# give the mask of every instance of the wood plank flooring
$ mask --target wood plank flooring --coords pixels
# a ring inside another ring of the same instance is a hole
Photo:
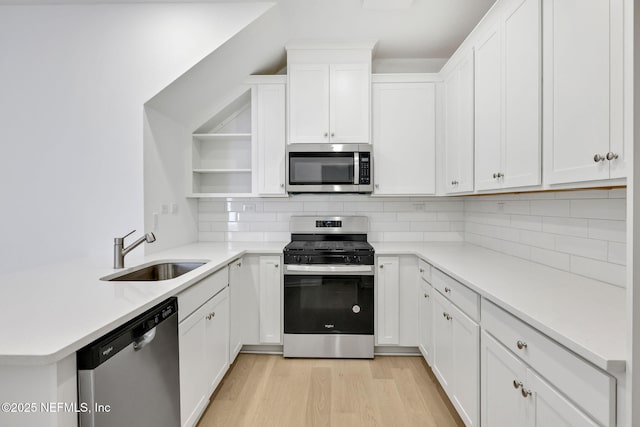
[[[322,359],[286,359],[278,355],[240,354],[213,397],[200,422],[199,427],[234,426],[296,426],[408,426],[443,427],[464,425],[431,371],[421,357],[404,357],[378,356],[372,360]]]

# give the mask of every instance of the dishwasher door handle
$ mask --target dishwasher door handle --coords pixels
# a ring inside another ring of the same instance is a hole
[[[133,344],[133,347],[135,351],[140,350],[153,341],[156,335],[156,327],[155,327],[150,330],[146,332],[142,337],[136,338]]]

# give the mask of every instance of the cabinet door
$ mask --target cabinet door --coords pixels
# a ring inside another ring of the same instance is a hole
[[[431,295],[433,307],[433,357],[432,367],[433,371],[443,388],[449,393],[452,387],[453,354],[452,339],[452,324],[448,318],[450,306],[449,301],[437,291],[434,289]]]
[[[258,193],[266,195],[285,195],[285,84],[263,84],[256,87],[257,96],[253,99],[257,102],[256,115],[256,130],[258,161],[258,175],[257,179]]]
[[[377,286],[377,321],[376,340],[378,345],[399,345],[399,321],[400,317],[399,308],[399,258],[395,257],[378,257],[378,263]]]
[[[279,256],[262,256],[260,259],[260,341],[264,344],[281,344],[281,262]]]
[[[435,87],[433,83],[376,83],[374,87],[374,181],[375,193],[381,195],[415,195],[435,193]]]
[[[242,295],[243,297],[242,287],[244,286],[242,274],[242,258],[229,265],[229,365],[234,362],[243,345],[242,328],[242,318],[244,314]]]
[[[519,0],[507,11],[503,25],[504,61],[503,71],[504,79],[504,96],[503,101],[504,133],[502,157],[503,161],[504,187],[512,187],[538,185],[541,181],[541,52],[541,0]]]
[[[545,181],[549,183],[577,182],[609,178],[610,164],[623,176],[624,153],[617,152],[619,159],[610,161],[594,161],[594,155],[606,155],[614,145],[620,151],[622,138],[622,32],[624,27],[622,20],[622,2],[617,0],[595,0],[587,2],[576,0],[543,0],[543,19],[544,135],[544,157]]]
[[[462,418],[467,426],[479,426],[479,406],[480,402],[479,389],[479,358],[479,325],[461,311],[455,305],[451,304],[450,309],[450,320],[452,331],[453,373],[453,402]]]
[[[537,427],[545,427],[549,426],[560,427],[580,427],[585,426],[594,427],[598,425],[588,417],[554,388],[534,372],[529,369],[526,390],[532,393],[527,399],[534,399],[534,412],[531,417],[529,425]]]
[[[224,376],[228,369],[229,365],[229,292],[227,287],[204,305],[208,308],[205,317],[205,369],[201,373],[206,379],[206,393],[207,399],[214,391]]]
[[[371,90],[370,75],[370,64],[364,63],[362,64],[330,64],[330,130],[330,142],[335,143],[370,143]]]
[[[527,426],[526,420],[531,417],[532,405],[531,399],[524,399],[521,393],[521,389],[526,381],[527,370],[524,364],[488,334],[483,330],[481,340],[481,402],[482,426]]]
[[[474,76],[473,51],[463,58],[445,82],[445,166],[446,170],[445,175],[446,179],[445,186],[447,193],[473,192],[474,168]]]
[[[325,64],[291,64],[288,68],[288,115],[289,143],[329,143],[329,66]]]
[[[181,427],[193,426],[196,422],[207,403],[209,397],[207,393],[208,380],[204,374],[209,362],[206,358],[206,344],[207,316],[210,307],[205,304],[185,319],[179,324],[179,354],[180,376],[180,399]]]
[[[475,47],[475,177],[475,190],[483,190],[501,188],[502,180],[496,177],[498,173],[504,173],[501,169],[502,162],[501,155],[501,84],[502,80],[501,37],[497,24]]]
[[[431,286],[419,277],[418,295],[419,303],[419,325],[418,329],[419,333],[419,348],[423,356],[429,365],[431,365],[432,359],[432,332],[433,328],[432,321]]]

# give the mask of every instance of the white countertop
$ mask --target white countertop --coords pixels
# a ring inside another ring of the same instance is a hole
[[[626,364],[625,290],[608,284],[472,245],[461,243],[373,243],[377,255],[415,254],[443,272],[449,275],[560,343],[597,366],[612,373],[624,372]]]
[[[0,315],[0,364],[41,365],[52,363],[62,359],[169,297],[176,294],[245,253],[281,254],[286,243],[196,243],[153,254],[127,263],[129,267],[155,260],[208,260],[208,264],[174,279],[158,282],[103,282],[99,278],[114,273],[113,269],[96,267],[94,261],[82,260],[69,264],[46,266],[33,270],[0,277],[0,300],[4,301]]]
[[[207,265],[175,279],[159,282],[104,282],[98,278],[114,273],[113,269],[96,267],[90,262],[51,266],[0,277],[0,293],[4,306],[0,314],[0,324],[7,325],[0,330],[0,364],[49,364],[62,359],[113,329],[187,287],[245,253],[266,254],[281,254],[285,243],[246,242],[242,243],[195,243],[146,256],[135,265],[155,260],[209,260]],[[464,243],[373,243],[377,255],[415,254],[443,271],[601,368],[615,373],[625,370],[625,290],[593,280]]]

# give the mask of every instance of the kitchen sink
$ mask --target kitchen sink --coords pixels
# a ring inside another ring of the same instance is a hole
[[[102,278],[100,280],[109,281],[162,281],[176,278],[206,264],[206,261],[160,261],[150,264],[143,265],[123,272],[116,273]]]

